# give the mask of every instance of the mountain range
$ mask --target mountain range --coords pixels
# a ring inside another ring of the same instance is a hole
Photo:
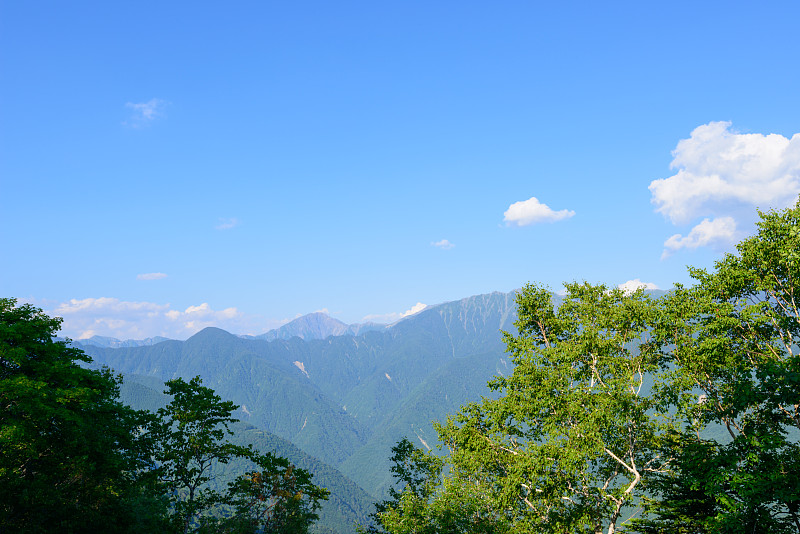
[[[393,483],[390,466],[391,449],[403,436],[428,449],[435,448],[438,440],[431,421],[440,421],[466,403],[491,394],[485,385],[494,375],[511,373],[510,365],[504,353],[501,331],[514,331],[515,299],[514,292],[479,295],[427,308],[392,325],[347,325],[320,313],[307,315],[262,336],[240,337],[216,328],[206,328],[185,341],[168,340],[134,345],[77,342],[93,359],[95,365],[105,365],[124,375],[129,382],[157,391],[163,381],[177,377],[190,378],[198,375],[223,398],[239,404],[238,416],[245,425],[283,442],[288,442],[331,472],[341,473],[341,480],[351,480],[365,493],[352,502],[358,492],[348,490],[348,496],[331,496],[343,502],[351,498],[352,517],[362,515],[364,495],[375,501],[384,497]]]
[[[257,339],[269,341],[280,339],[290,339],[295,336],[304,339],[324,339],[330,336],[359,335],[369,331],[382,331],[392,327],[392,325],[371,322],[352,324],[347,324],[332,317],[322,312],[314,312],[297,318],[276,329],[271,330],[261,335],[253,335],[241,334],[237,336],[246,339]],[[91,337],[72,341],[74,345],[80,347],[93,346],[105,348],[123,348],[154,345],[163,341],[169,341],[169,338],[158,336],[137,340],[133,339],[121,340],[111,337],[95,335]]]

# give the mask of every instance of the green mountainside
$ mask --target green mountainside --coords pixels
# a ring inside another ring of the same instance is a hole
[[[500,330],[512,330],[515,311],[514,293],[494,293],[432,306],[385,329],[319,339],[244,339],[215,328],[207,328],[186,341],[167,341],[149,346],[110,348],[82,346],[98,365],[106,365],[121,373],[141,375],[162,381],[178,377],[202,376],[205,385],[241,406],[239,416],[244,422],[288,440],[308,454],[337,468],[376,498],[383,497],[392,481],[388,460],[392,448],[403,436],[428,447],[436,447],[436,436],[430,421],[443,419],[465,403],[490,393],[485,384],[491,377],[508,369]]]
[[[292,443],[273,434],[244,423],[239,423],[230,427],[234,434],[230,441],[238,445],[252,444],[258,451],[269,452],[288,459],[295,465],[312,473],[314,484],[327,488],[330,492],[329,498],[323,505],[320,511],[320,519],[310,530],[317,534],[347,534],[353,532],[355,523],[365,524],[369,521],[368,516],[372,511],[374,498],[353,482],[344,476],[337,470],[304,452]],[[165,387],[162,381],[154,377],[130,374],[125,376],[120,392],[121,401],[135,408],[155,411],[167,405],[169,397],[162,393]],[[234,461],[219,470],[223,475],[227,472],[236,473],[248,468],[239,461]]]

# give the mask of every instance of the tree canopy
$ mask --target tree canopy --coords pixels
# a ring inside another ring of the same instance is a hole
[[[316,512],[329,493],[313,484],[309,473],[290,464],[286,459],[227,442],[234,404],[221,399],[197,377],[188,382],[178,378],[166,383],[171,402],[156,413],[134,410],[118,401],[120,378],[107,369],[94,370],[83,367],[92,361],[81,351],[53,338],[62,322],[27,304],[17,306],[15,299],[0,299],[0,516],[0,532],[281,532],[302,533],[318,518]],[[236,460],[245,468],[236,476],[217,480],[219,466]]]
[[[654,326],[662,352],[670,356],[673,368],[661,388],[685,423],[669,440],[676,455],[673,470],[657,480],[656,492],[662,499],[653,503],[653,519],[642,522],[642,531],[697,525],[706,532],[800,532],[800,350],[800,310],[800,201],[794,208],[760,214],[757,234],[737,244],[737,254],[729,254],[715,264],[715,270],[689,269],[697,283],[691,287],[679,286],[663,299],[659,319]],[[694,506],[684,505],[688,497]]]
[[[173,400],[165,407],[158,410],[158,422],[151,427],[155,445],[153,458],[158,476],[170,504],[172,529],[178,532],[188,532],[195,529],[217,532],[255,532],[260,531],[302,533],[318,518],[316,512],[329,492],[312,484],[309,473],[270,453],[260,453],[251,448],[230,443],[226,438],[232,434],[228,426],[236,420],[231,416],[237,405],[223,400],[211,389],[203,386],[200,378],[196,377],[188,382],[180,378],[168,381],[166,392]],[[219,467],[235,461],[250,468],[222,487]]]
[[[141,491],[145,479],[139,476],[147,461],[147,439],[134,430],[148,421],[146,415],[122,405],[117,400],[119,379],[106,370],[89,370],[78,364],[89,360],[82,352],[53,339],[62,320],[46,316],[40,309],[27,304],[16,307],[15,299],[0,299],[0,466],[0,530],[33,532],[85,531],[104,524],[100,530],[124,531],[126,525],[136,525],[140,510],[136,497]]]

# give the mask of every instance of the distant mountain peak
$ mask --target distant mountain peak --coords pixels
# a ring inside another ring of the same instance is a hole
[[[374,323],[357,324],[349,325],[322,312],[314,312],[299,317],[280,327],[253,338],[270,341],[280,339],[289,339],[293,337],[298,337],[305,340],[316,339],[325,339],[330,336],[357,335],[370,330],[384,330],[387,326]]]
[[[154,345],[164,341],[171,341],[167,337],[156,336],[139,340],[128,339],[123,341],[116,338],[96,335],[89,338],[72,340],[73,344],[85,346],[95,346],[105,348],[124,348]]]
[[[205,341],[205,340],[218,338],[237,337],[232,334],[220,328],[216,327],[206,327],[201,330],[186,340],[187,341]]]

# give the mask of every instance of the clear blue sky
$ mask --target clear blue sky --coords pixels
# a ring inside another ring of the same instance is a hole
[[[65,319],[64,333],[75,338],[96,334],[125,338],[158,335],[184,338],[210,323],[237,333],[262,333],[297,315],[323,309],[349,324],[370,317],[392,321],[418,303],[433,304],[491,291],[508,291],[534,280],[558,289],[563,281],[586,280],[614,285],[637,279],[662,288],[688,281],[685,265],[707,266],[752,229],[756,208],[781,208],[795,201],[800,188],[800,110],[799,1],[755,2],[22,2],[0,1],[0,245],[0,294],[32,302]]]

